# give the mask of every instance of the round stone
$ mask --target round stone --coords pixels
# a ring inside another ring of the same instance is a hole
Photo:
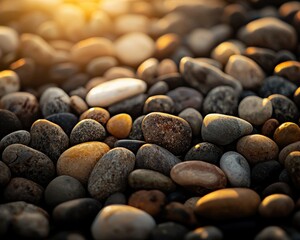
[[[300,141],[297,141],[297,142],[290,144],[285,147],[280,151],[278,159],[280,163],[284,165],[286,157],[292,152],[296,151],[300,151]]]
[[[269,226],[267,227],[266,227],[262,230],[256,235],[255,240],[264,240],[268,239],[281,240],[289,240],[290,238],[287,234],[281,227],[275,226]]]
[[[132,119],[130,115],[123,113],[124,114],[119,114],[112,117],[108,120],[106,127],[107,130],[110,134],[119,139],[127,138],[131,130],[132,126]]]
[[[71,132],[74,127],[78,122],[78,119],[74,114],[70,113],[56,113],[58,114],[53,114],[45,118],[47,120],[56,124],[60,126],[68,136],[69,136]]]
[[[142,129],[142,122],[145,116],[146,115],[142,115],[135,119],[132,125],[132,128],[130,133],[128,137],[131,139],[136,140],[144,140]]]
[[[181,41],[180,36],[179,36],[175,33],[167,33],[160,36],[156,39],[155,46],[155,56],[160,59],[164,59],[168,57],[172,54],[177,50],[179,46]]]
[[[87,119],[91,119],[95,120],[101,124],[104,125],[106,124],[110,117],[110,115],[108,111],[106,109],[98,107],[93,107],[95,108],[91,108],[84,112],[80,115],[80,120]]]
[[[290,122],[286,122],[282,124],[275,130],[274,136],[274,140],[278,145],[278,146],[282,148],[286,146],[295,142],[300,141],[300,129],[298,125],[294,123]]]
[[[284,162],[285,167],[287,170],[289,177],[291,178],[294,185],[298,190],[300,187],[300,174],[299,176],[300,170],[300,151],[295,151],[288,154]]]
[[[19,130],[14,132],[13,132],[7,135],[1,139],[0,144],[0,150],[2,151],[8,146],[14,144],[20,144],[28,146],[31,140],[31,137],[29,132],[25,130]]]
[[[160,76],[168,74],[177,73],[178,71],[178,69],[176,63],[172,60],[168,58],[163,59],[160,63],[159,63],[157,71],[158,76]]]
[[[151,85],[155,84],[156,80],[156,78],[159,62],[156,58],[149,58],[141,64],[139,66],[136,73],[138,78],[144,80],[147,84],[151,86]]]
[[[0,72],[0,97],[1,97],[9,93],[16,92],[20,90],[20,81],[18,75],[13,71],[9,70],[5,70]],[[0,37],[1,39],[1,35]]]
[[[275,67],[274,72],[277,75],[285,78],[291,81],[292,82],[299,84],[299,78],[300,74],[299,73],[300,67],[300,63],[297,61],[285,61],[281,63],[280,63]]]
[[[118,63],[115,57],[109,56],[105,56],[101,57],[94,58],[89,62],[87,63],[86,68],[86,72],[93,77],[102,76],[105,72],[106,71],[111,68],[117,66]]]
[[[185,236],[184,240],[198,240],[202,239],[213,240],[211,239],[217,240],[221,240],[223,239],[223,235],[222,231],[218,228],[214,226],[203,226],[205,227],[200,227],[190,232]]]
[[[16,115],[12,112],[7,110],[1,109],[0,110],[0,137],[1,139],[7,135],[22,128],[22,125],[20,121]]]
[[[294,195],[294,192],[291,186],[288,184],[284,182],[276,182],[272,184],[271,184],[263,190],[262,195],[264,198],[270,195],[274,194],[278,194],[278,193],[287,195],[291,197],[295,196]]]
[[[169,91],[169,87],[167,83],[163,81],[158,81],[158,82],[154,84],[150,87],[149,88],[147,94],[148,92],[148,96],[160,95],[164,95],[165,94]]]
[[[146,144],[146,142],[139,140],[123,139],[122,140],[118,140],[114,143],[114,147],[121,147],[126,148],[134,153],[136,153],[139,149],[139,148],[145,144]]]
[[[0,188],[2,188],[6,186],[9,182],[11,178],[11,172],[8,166],[2,161],[0,161]]]
[[[85,142],[87,143],[82,143],[74,146],[68,149],[62,153],[57,162],[57,175],[66,175],[74,177],[78,180],[83,184],[87,184],[90,175],[95,165],[104,154],[109,151],[110,148],[104,143],[100,142]]]
[[[174,112],[175,106],[174,102],[173,102],[172,98],[169,97],[165,95],[157,95],[147,98],[147,100],[145,102],[143,110],[144,115],[145,114],[147,114],[151,112],[161,112],[168,113],[172,114]]]
[[[182,203],[174,201],[169,203],[164,207],[164,208],[161,215],[162,215],[162,218],[166,220],[164,221],[170,221],[179,223],[185,225],[190,226],[194,226],[196,223],[196,219],[194,213],[191,209],[187,207]]]
[[[178,117],[182,118],[188,122],[192,130],[192,133],[194,137],[200,135],[201,128],[203,120],[203,118],[200,112],[193,108],[186,108],[186,109],[179,113],[178,116]]]
[[[277,119],[272,118],[270,119],[268,119],[263,125],[261,129],[261,134],[266,136],[270,138],[273,138],[274,133],[277,128],[280,124]]]
[[[12,28],[4,26],[1,26],[0,29],[0,49],[3,54],[11,53],[12,52],[16,51],[19,45],[19,40],[17,31]]]
[[[81,114],[87,110],[88,110],[88,107],[85,101],[80,97],[76,95],[74,95],[70,97],[70,106],[71,110],[72,110],[77,114]]]

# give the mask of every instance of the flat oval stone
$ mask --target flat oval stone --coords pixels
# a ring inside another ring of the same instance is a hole
[[[138,151],[136,155],[136,168],[147,169],[157,171],[167,176],[169,176],[171,170],[173,166],[180,162],[180,160],[170,152],[167,150],[157,145],[153,144],[144,144]]]
[[[180,163],[176,164],[172,169],[170,175],[172,180],[181,186],[192,189],[194,191],[201,194],[206,192],[226,187],[227,181],[226,177],[224,173],[221,169],[216,166],[212,164],[200,161],[187,161]]]
[[[294,197],[294,192],[291,186],[288,184],[284,182],[276,182],[269,185],[269,186],[264,189],[262,193],[262,197],[266,197],[273,194],[279,193],[287,195],[291,197]]]
[[[106,70],[107,70],[118,65],[118,63],[115,57],[109,56],[105,56],[101,57],[93,58],[91,61],[87,63],[86,68],[86,72],[93,77],[102,76]]]
[[[155,84],[155,81],[157,73],[159,62],[156,58],[150,58],[140,64],[137,70],[137,74],[136,72],[138,78],[144,80],[147,84],[151,86],[151,85]]]
[[[45,185],[49,183],[53,179],[55,175],[55,168],[54,164],[50,158],[41,152],[21,144],[12,144],[5,149],[2,155],[2,159],[7,165],[10,169],[12,174],[17,177],[21,177],[26,178],[35,182],[41,185]]]
[[[220,145],[226,145],[231,143],[239,138],[252,132],[253,128],[251,124],[244,120],[236,117],[219,114],[209,114],[205,116],[203,122],[201,132],[203,140],[209,142]]]
[[[294,186],[298,189],[300,189],[300,151],[296,151],[289,153],[286,158],[284,164],[289,176],[292,180]]]
[[[251,189],[241,188],[232,188],[228,189],[223,189],[212,192],[199,199],[195,209],[195,213],[199,216],[214,220],[224,220],[240,218],[249,217],[255,215],[258,209],[260,202],[260,198],[258,194]]]
[[[155,226],[156,225],[154,219],[147,213],[139,209],[130,206],[120,205],[115,205],[111,206],[108,206],[102,209],[95,219],[92,225],[91,230],[94,240],[107,239],[117,239],[121,238],[134,239],[146,239],[149,237],[150,233]],[[128,221],[129,218],[132,221]],[[127,230],[130,229],[130,231]]]
[[[189,148],[191,141],[192,135],[192,131],[190,126],[184,119],[177,117],[173,115],[162,113],[154,112],[145,116],[142,123],[142,129],[145,140],[148,143],[152,143],[156,144],[165,148],[174,154],[179,155],[185,152]]]
[[[294,123],[290,122],[286,122],[282,124],[275,130],[274,135],[274,140],[278,145],[278,146],[282,148],[286,146],[295,142],[300,141],[300,129],[298,125]]]
[[[121,78],[102,83],[95,87],[90,90],[86,97],[86,101],[90,106],[103,107],[107,107],[113,104],[129,98],[134,96],[145,92],[147,88],[146,83],[141,80],[132,78]]]
[[[226,176],[231,186],[236,187],[250,187],[251,180],[250,173],[250,167],[246,159],[240,154],[236,152],[231,151],[224,153],[220,160],[220,168],[222,169]]]
[[[239,117],[249,122],[254,125],[261,125],[266,122],[266,121],[272,117],[273,109],[271,101],[266,98],[263,99],[259,97],[255,96],[248,96],[241,101],[238,109]]]
[[[300,141],[298,141],[288,145],[282,149],[279,153],[279,157],[278,158],[280,163],[284,165],[286,157],[292,152],[296,151],[300,151]]]
[[[265,136],[258,134],[252,134],[254,135],[245,136],[238,141],[236,146],[237,152],[238,152],[244,156],[250,164],[251,165],[258,164],[256,163],[277,159],[279,150],[277,144],[271,139]]]
[[[216,46],[212,51],[211,54],[212,59],[216,60],[216,61],[221,63],[224,67],[227,63],[229,58],[233,55],[241,54],[241,50],[242,50],[238,45],[233,42],[227,41],[225,41]],[[223,67],[219,68],[222,69],[222,68]]]
[[[28,146],[31,140],[31,136],[29,132],[25,130],[20,130],[13,132],[7,135],[1,139],[0,144],[0,150],[2,151],[8,146],[16,143]]]
[[[105,199],[112,194],[116,192],[122,192],[126,190],[127,181],[129,174],[133,171],[135,163],[135,156],[132,152],[127,149],[123,148],[114,148],[105,154],[96,164],[93,170],[90,175],[88,182],[88,191],[92,197],[100,201]]]
[[[87,143],[82,143],[74,146],[68,149],[61,154],[57,162],[57,175],[66,175],[74,177],[78,180],[83,184],[87,184],[90,175],[95,165],[103,155],[111,149],[104,143],[100,142],[85,142]]]
[[[31,147],[44,153],[49,157],[50,157],[55,163],[63,151],[64,151],[68,148],[69,144],[69,138],[62,129],[62,128],[55,124],[47,120],[42,119],[34,122],[31,127],[30,131],[31,137]]]
[[[10,180],[11,178],[11,172],[8,166],[2,161],[0,161],[0,187],[2,188],[6,186]]]
[[[172,180],[168,177],[156,171],[145,169],[136,169],[129,174],[128,181],[129,186],[134,189],[156,189],[165,192],[169,192],[174,191],[176,187]]]
[[[121,147],[126,148],[136,154],[140,147],[144,145],[145,143],[146,145],[146,142],[139,140],[123,139],[121,140],[119,140],[114,143],[114,147]]]
[[[9,93],[16,92],[20,90],[20,80],[18,76],[14,71],[8,70],[3,70],[5,71],[0,71],[0,97],[1,97]]]

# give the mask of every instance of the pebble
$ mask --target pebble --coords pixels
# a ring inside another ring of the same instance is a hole
[[[116,192],[122,192],[126,190],[127,181],[129,174],[133,171],[135,163],[135,156],[132,152],[127,149],[123,148],[114,148],[105,154],[99,160],[96,164],[91,173],[88,182],[88,191],[91,196],[96,199],[101,201],[105,199],[112,194]]]
[[[209,91],[204,100],[203,105],[203,114],[206,115],[210,113],[217,113],[229,115],[236,115],[238,107],[238,102],[239,100],[235,90],[231,87],[227,86],[218,86]]]
[[[189,230],[184,226],[183,226],[180,224],[172,222],[165,222],[157,225],[152,231],[150,236],[150,240],[170,239],[177,240],[183,239],[186,234],[187,234]]]
[[[33,83],[32,78],[33,80],[35,69],[35,62],[30,58],[20,58],[20,59],[10,64],[10,70],[14,71],[18,75],[20,82],[21,86],[26,87],[34,85],[38,85],[38,83]]]
[[[278,218],[283,218],[287,217],[293,212],[295,204],[291,197],[287,195],[283,194],[272,194],[263,199],[259,207],[259,213],[262,217],[267,218],[273,218],[271,219]]]
[[[75,178],[83,184],[87,184],[90,175],[94,167],[101,157],[111,149],[104,143],[100,142],[86,142],[74,146],[68,149],[61,154],[57,162],[56,166],[58,175],[66,175],[71,176]]]
[[[88,107],[86,103],[80,96],[74,95],[70,97],[70,107],[72,111],[79,115],[86,111],[87,109],[88,111]]]
[[[127,138],[131,130],[132,126],[132,119],[130,115],[123,113],[124,114],[119,114],[112,117],[108,120],[106,127],[107,130],[110,134],[119,139],[122,139]]]
[[[135,168],[140,169],[147,169],[156,171],[168,176],[170,175],[170,172],[173,166],[180,162],[180,159],[178,158],[166,149],[155,144],[144,144],[138,151],[136,155],[136,159]]]
[[[149,20],[146,16],[139,14],[123,14],[125,15],[118,16],[115,21],[114,26],[116,33],[120,35],[132,32],[145,32],[149,27]]]
[[[238,108],[238,113],[239,117],[245,120],[254,125],[258,126],[263,124],[272,117],[273,109],[272,104],[270,100],[266,98],[262,98],[255,96],[248,96],[241,101]]]
[[[92,119],[98,122],[104,126],[106,124],[110,117],[110,114],[106,109],[98,107],[94,107],[87,110],[80,115],[80,121],[86,119]]]
[[[265,240],[269,239],[278,240],[290,240],[290,238],[287,234],[281,227],[275,226],[268,226],[263,229],[256,235],[255,240]]]
[[[125,195],[126,194],[124,194],[120,192],[117,192],[112,194],[105,200],[104,205],[105,206],[114,205],[118,204],[116,205],[126,205],[127,203],[127,199]]]
[[[252,125],[246,121],[242,119],[236,117],[219,114],[209,114],[205,116],[203,122],[201,132],[203,140],[214,144],[221,145],[225,145],[229,144],[243,136],[251,133],[253,129]]]
[[[155,43],[150,37],[143,33],[139,32],[134,32],[132,33],[128,33],[123,35],[117,39],[114,43],[117,58],[124,64],[130,66],[136,67],[137,66],[147,59],[151,57],[154,53],[155,49]],[[136,54],[131,54],[134,52]]]
[[[48,184],[45,190],[44,196],[45,200],[45,202],[49,207],[53,208],[58,205],[64,202],[79,198],[84,198],[86,194],[86,192],[82,184],[76,179],[70,176],[64,175],[55,178]]]
[[[259,195],[251,189],[239,188],[232,188],[228,189],[223,189],[212,192],[199,199],[195,208],[195,212],[198,216],[203,217],[214,220],[227,220],[232,219],[249,217],[255,215],[257,211],[261,201]]]
[[[12,28],[4,26],[1,26],[0,29],[0,49],[3,54],[7,54],[13,52],[15,52],[19,46],[19,42],[18,35],[17,31]]]
[[[44,153],[53,161],[56,162],[62,153],[68,148],[69,144],[69,139],[68,137],[61,127],[56,124],[44,119],[41,119],[34,122],[31,127],[30,131],[31,137],[31,142],[30,146],[35,149]]]
[[[154,112],[145,116],[142,122],[142,129],[144,137],[146,142],[156,144],[165,148],[175,155],[179,155],[187,151],[190,145],[192,137],[192,131],[190,125],[183,119],[170,114]]]
[[[70,145],[74,145],[86,142],[95,141],[102,141],[105,139],[106,133],[105,128],[98,122],[92,119],[85,119],[80,121],[75,125],[70,134]]]
[[[259,65],[251,59],[245,56],[239,55],[234,55],[229,58],[225,68],[225,72],[239,81],[242,85],[244,89],[256,89],[261,86],[264,80],[265,76],[264,72],[263,71]]]
[[[162,218],[166,221],[170,221],[182,224],[186,226],[194,226],[196,223],[196,219],[194,214],[192,210],[184,205],[184,204],[177,202],[172,202],[164,206],[162,213]]]
[[[261,134],[266,136],[270,138],[272,138],[275,131],[280,124],[279,124],[278,120],[277,120],[273,118],[266,120],[261,129]]]
[[[184,204],[186,207],[191,209],[191,211],[192,209],[193,211],[196,206],[197,201],[202,197],[192,197],[188,199],[184,202]]]
[[[142,115],[135,119],[132,125],[131,131],[128,137],[131,139],[136,140],[144,140],[142,129],[142,122],[145,116],[146,115]]]
[[[3,70],[5,71],[0,71],[0,97],[2,97],[7,94],[9,93],[16,92],[20,90],[20,81],[18,75],[14,71],[8,70]],[[1,35],[0,37],[1,39]]]
[[[199,58],[195,58],[193,59],[197,62],[204,63],[206,63],[215,67],[221,70],[223,69],[223,68],[222,64],[218,61],[211,58],[205,58],[201,57]]]
[[[273,107],[273,117],[277,119],[280,123],[285,122],[290,122],[298,120],[299,116],[299,111],[295,103],[288,98],[282,95],[278,94],[273,94],[268,97],[268,98],[271,102]]]
[[[286,122],[282,124],[275,130],[274,135],[274,140],[277,144],[278,146],[282,148],[295,142],[300,141],[300,129],[298,125],[294,123],[290,122]]]
[[[33,181],[43,186],[47,184],[54,178],[55,174],[55,167],[52,161],[49,157],[42,153],[36,150],[24,145],[20,144],[13,144],[4,149],[2,156],[2,161],[9,167],[11,172],[13,176],[18,177],[22,177]]]
[[[137,191],[132,194],[131,195],[128,200],[128,205],[142,210],[154,217],[159,215],[161,212],[163,208],[166,203],[166,197],[164,193],[158,190],[139,190],[141,191]]]
[[[22,125],[20,121],[16,115],[12,112],[4,109],[0,109],[0,137],[1,139],[7,135],[22,128]]]
[[[292,98],[295,104],[296,104],[299,110],[300,104],[300,88],[298,87],[295,91],[293,95],[293,98]]]
[[[300,141],[298,141],[293,143],[292,143],[283,148],[279,153],[279,155],[278,159],[280,163],[284,165],[286,157],[292,152],[295,151],[300,151]]]
[[[178,114],[178,118],[179,117],[187,121],[189,124],[192,130],[192,133],[193,137],[198,136],[200,135],[203,118],[200,112],[193,108],[186,108]]]
[[[202,106],[203,99],[203,95],[198,91],[194,89],[186,87],[179,87],[172,90],[167,93],[167,94],[174,102],[174,104],[175,112],[178,113],[182,111],[187,108],[193,108],[197,110],[200,110]]]
[[[178,71],[178,69],[176,63],[172,60],[168,58],[167,58],[165,59],[164,59],[159,63],[157,71],[158,76],[162,76],[168,74],[177,73]]]
[[[300,187],[300,179],[299,175],[300,171],[300,152],[298,151],[294,151],[290,153],[289,153],[286,158],[284,162],[285,167],[287,170],[289,177],[291,178],[294,185],[298,190]]]
[[[118,63],[115,57],[111,56],[104,56],[100,57],[94,58],[86,64],[86,72],[93,77],[101,76],[109,69],[118,65]]]
[[[185,235],[184,240],[221,240],[223,239],[223,235],[222,231],[218,228],[214,226],[206,226],[202,227],[199,227]]]
[[[264,198],[270,195],[274,194],[278,194],[278,193],[287,195],[291,197],[295,196],[294,195],[294,192],[290,185],[284,182],[276,182],[272,184],[271,184],[263,190],[262,195],[263,199]]]
[[[161,81],[166,82],[170,90],[172,90],[178,87],[181,87],[185,85],[184,80],[181,74],[179,73],[172,73],[164,75],[158,77],[156,81],[158,82]]]
[[[9,182],[11,178],[11,172],[9,167],[2,161],[0,161],[0,188],[4,188]]]
[[[158,82],[154,84],[149,88],[147,94],[148,92],[148,96],[161,95],[166,94],[169,90],[168,84],[166,82],[162,81],[158,81]]]
[[[297,37],[294,28],[288,24],[276,18],[272,17],[267,17],[259,19],[250,22],[246,26],[241,28],[238,33],[238,38],[244,42],[247,46],[251,46],[267,48],[277,51],[283,49],[292,49],[296,46]]]
[[[246,159],[240,154],[236,152],[230,151],[229,151],[224,154],[223,155],[220,160],[220,168],[222,169],[226,176],[229,182],[232,187],[250,187],[251,180],[250,175],[250,167]]]
[[[145,92],[147,87],[145,82],[141,80],[133,78],[121,78],[102,83],[98,85],[90,90],[86,97],[86,101],[89,106],[102,107],[107,107],[113,104],[129,98],[134,96]]]
[[[61,203],[54,208],[52,216],[55,223],[59,225],[63,224],[63,225],[75,230],[84,226],[89,227],[101,209],[102,206],[101,203],[94,199],[90,198],[81,198],[77,199],[71,200]]]
[[[238,45],[233,42],[227,41],[228,42],[223,42],[216,46],[211,53],[211,58],[219,62],[224,66],[226,65],[229,59],[232,55],[236,55],[241,54],[241,50]]]
[[[298,84],[300,83],[299,79],[300,75],[299,73],[300,67],[300,63],[297,61],[287,61],[280,63],[275,67],[274,72],[277,75],[285,78],[289,80],[294,83]]]
[[[213,88],[220,85],[227,85],[232,87],[238,95],[242,90],[242,86],[239,81],[238,81],[229,75],[226,74],[219,69],[209,64],[197,61],[192,58],[188,57],[183,57],[180,62],[180,71],[184,78],[187,83],[191,86],[200,91],[204,94],[206,94]]]
[[[70,50],[70,54],[71,60],[75,63],[82,65],[85,65],[95,58],[107,56],[113,57],[115,54],[115,49],[113,44],[109,39],[100,37],[92,37],[94,38],[90,38],[80,41],[74,45],[72,47]]]
[[[56,113],[58,114],[54,114],[50,115],[44,119],[56,124],[62,128],[65,133],[69,136],[71,132],[74,127],[78,122],[78,120],[77,116],[71,113]]]
[[[134,189],[140,190],[141,189],[149,189],[147,190],[154,189],[159,190],[165,192],[170,192],[175,191],[176,187],[172,180],[168,177],[163,174],[156,171],[151,170],[147,169],[136,169],[130,173],[128,177],[128,183],[131,188]]]
[[[113,67],[109,69],[103,74],[103,77],[108,80],[112,80],[120,78],[134,78],[135,76],[135,72],[131,68],[123,67]]]
[[[12,178],[3,191],[3,197],[4,201],[9,202],[24,201],[28,203],[36,204],[37,205],[41,203],[43,197],[44,191],[43,187],[36,183],[30,180],[24,178],[17,177],[13,178]]]
[[[157,39],[155,42],[155,56],[160,59],[166,58],[173,54],[179,47],[181,40],[179,35],[175,33],[167,33],[157,38]]]
[[[139,65],[139,66],[136,73],[138,78],[143,80],[150,86],[156,83],[155,79],[156,81],[157,72],[159,64],[159,61],[155,58],[149,58]]]
[[[189,160],[199,160],[210,163],[216,165],[218,165],[221,158],[223,154],[223,150],[217,146],[211,143],[207,142],[202,142],[197,144],[190,149],[185,156],[184,160],[186,161]]]
[[[238,141],[236,146],[237,152],[241,154],[246,158],[250,165],[254,165],[261,162],[273,160],[277,159],[279,150],[277,144],[271,139],[265,136],[258,134],[255,134],[243,137]]]
[[[196,193],[201,194],[218,189],[226,187],[227,181],[226,177],[223,171],[215,165],[201,161],[187,161],[180,163],[176,164],[172,169],[170,173],[171,179],[179,185],[196,192]]]
[[[30,144],[31,138],[30,134],[28,131],[24,130],[18,130],[6,135],[6,136],[1,139],[0,144],[0,150],[2,151],[7,147],[10,145],[15,144],[20,144],[28,146]]]
[[[92,235],[95,240],[106,239],[118,239],[122,238],[131,239],[147,239],[152,231],[155,227],[155,222],[153,218],[147,213],[139,209],[130,206],[120,205],[111,205],[103,208],[96,217],[92,225],[91,229]],[[128,221],[129,218],[132,221]],[[130,231],[127,230],[130,229]]]
[[[156,96],[152,96],[146,99],[143,109],[143,113],[146,114],[150,113],[151,112],[161,112],[173,114],[175,107],[175,105],[173,101],[169,96],[161,95],[154,95]]]
[[[139,140],[123,139],[119,140],[118,140],[114,143],[114,147],[121,147],[126,148],[136,154],[140,147],[144,145],[145,143],[146,145],[146,142]]]

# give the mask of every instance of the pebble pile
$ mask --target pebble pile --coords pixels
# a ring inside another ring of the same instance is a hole
[[[300,2],[280,0],[269,1],[183,0],[98,1],[42,0],[1,0],[0,8],[0,239],[99,240],[188,240],[255,239],[300,240],[300,44]]]

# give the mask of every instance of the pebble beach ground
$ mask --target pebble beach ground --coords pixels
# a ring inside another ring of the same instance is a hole
[[[0,0],[0,239],[99,240],[135,239],[142,240],[219,240],[223,239],[288,240],[300,239],[300,61],[300,2],[294,1],[165,0],[140,0],[136,1],[108,0],[51,0]]]

